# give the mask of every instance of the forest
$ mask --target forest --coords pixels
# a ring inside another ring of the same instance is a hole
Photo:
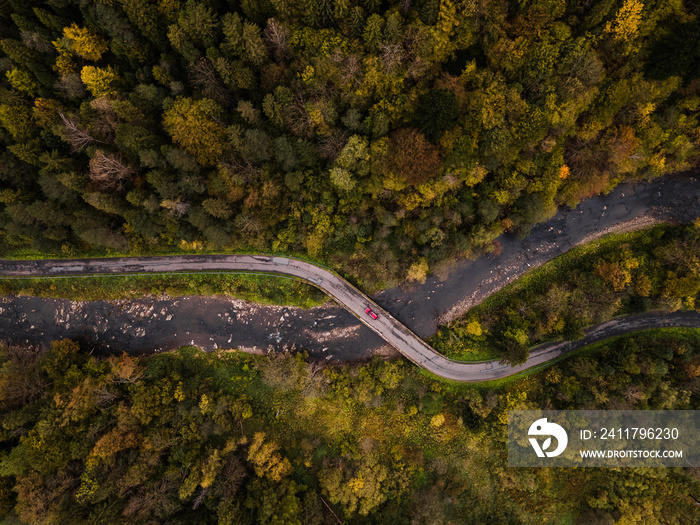
[[[498,249],[494,239],[506,231],[526,237],[532,225],[577,202],[629,180],[646,180],[698,167],[700,84],[700,2],[685,0],[0,0],[0,257],[32,252],[56,256],[249,251],[283,253],[320,261],[370,289],[423,278],[438,266]],[[700,336],[696,329],[642,332],[596,345],[542,370],[486,387],[439,381],[400,359],[338,367],[283,353],[260,357],[227,350],[206,354],[193,347],[145,358],[91,355],[76,342],[63,339],[44,349],[0,344],[0,514],[6,525],[195,524],[229,525],[424,524],[687,524],[698,519],[700,467],[657,469],[511,469],[506,460],[506,414],[515,408],[700,410]],[[700,285],[700,229],[689,227],[641,234],[620,249],[601,247],[575,269],[565,267],[546,287],[535,279],[499,301],[504,315],[492,316],[488,303],[437,335],[457,354],[467,354],[471,344],[493,345],[505,361],[518,362],[532,340],[579,336],[585,325],[619,313],[696,307]],[[241,292],[272,300],[319,301],[294,284],[276,292],[263,281],[202,276],[180,280],[157,278],[130,283],[135,293],[168,284],[175,293]],[[81,294],[109,296],[127,285],[115,280],[112,289],[97,280]],[[21,284],[46,291],[43,282]],[[75,293],[68,281],[59,292]]]
[[[653,228],[610,237],[576,248],[519,279],[468,312],[461,318],[441,328],[430,341],[435,349],[453,358],[469,360],[497,359],[513,365],[523,363],[527,358],[531,347],[543,341],[560,339],[572,341],[583,338],[585,328],[608,321],[615,316],[644,313],[648,311],[671,312],[682,309],[700,310],[700,220],[695,225],[687,226],[660,225]]]
[[[683,468],[507,468],[507,411],[514,409],[700,409],[700,336],[695,329],[664,329],[621,337],[584,350],[537,373],[502,382],[501,387],[464,385],[434,379],[403,360],[373,360],[363,366],[337,367],[305,360],[303,355],[275,354],[265,357],[232,352],[205,353],[193,347],[147,358],[91,356],[70,340],[57,341],[47,350],[4,345],[0,350],[0,512],[6,525],[37,524],[269,524],[289,525],[356,524],[593,524],[686,525],[697,521],[700,492],[700,465]]]
[[[676,0],[176,0],[2,0],[0,8],[0,255],[26,249],[61,255],[170,252],[199,250],[280,252],[318,259],[370,287],[421,279],[439,262],[494,250],[493,240],[504,231],[526,236],[532,224],[550,217],[557,207],[605,191],[626,180],[645,180],[697,166],[700,37],[697,2]]]

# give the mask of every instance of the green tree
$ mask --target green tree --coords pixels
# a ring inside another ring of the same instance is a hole
[[[0,122],[10,133],[15,140],[19,142],[28,140],[30,137],[34,128],[33,124],[32,113],[26,106],[20,105],[12,105],[2,104],[0,107]]]
[[[262,65],[268,58],[268,52],[259,27],[255,24],[246,21],[243,25],[241,36],[245,50],[245,58],[255,65],[258,66]]]
[[[240,0],[241,7],[246,17],[250,20],[257,24],[263,24],[272,15],[274,11],[272,3],[270,0]],[[274,7],[279,10],[279,2]]]
[[[178,13],[177,23],[169,27],[168,36],[175,48],[182,47],[188,42],[194,43],[204,48],[210,47],[215,44],[219,29],[219,22],[218,17],[214,11],[204,3],[193,0],[188,0]]]
[[[356,6],[351,9],[348,23],[350,30],[351,34],[356,37],[361,36],[365,27],[365,13],[361,6]]]
[[[95,210],[91,211],[83,211],[77,212],[71,226],[75,234],[88,245],[120,251],[123,251],[129,246],[123,234],[119,230],[115,230],[110,223],[109,217],[99,213]]]
[[[373,14],[367,19],[363,33],[363,40],[367,49],[374,52],[378,50],[379,44],[382,40],[382,35],[384,24],[384,20],[379,14]]]
[[[224,41],[220,47],[222,52],[232,58],[242,56],[245,51],[245,42],[243,38],[243,21],[238,13],[226,13],[222,18],[222,29],[224,36]]]
[[[301,502],[297,496],[297,491],[301,488],[293,481],[272,484],[256,479],[252,484],[248,497],[245,503],[246,507],[254,511],[256,515],[256,523],[263,525],[302,525],[302,509]]]
[[[137,155],[146,150],[151,150],[157,146],[159,142],[157,137],[147,129],[141,126],[124,123],[118,125],[115,131],[115,143],[119,148],[131,153]]]
[[[274,158],[275,149],[274,148],[274,143],[267,133],[260,129],[249,129],[245,131],[243,142],[240,148],[240,152],[244,159],[253,164],[262,164],[267,162]]]
[[[232,215],[232,211],[224,199],[217,198],[215,199],[207,199],[202,202],[202,205],[207,212],[214,217],[220,219],[228,219]]]
[[[147,0],[120,0],[121,8],[127,16],[129,20],[141,33],[145,37],[154,44],[163,49],[167,41],[166,34],[166,23],[175,22],[155,5]]]
[[[275,151],[276,159],[284,171],[288,172],[293,171],[298,166],[299,162],[295,149],[292,144],[285,135],[275,139]]]
[[[374,13],[378,11],[381,6],[381,0],[362,0],[361,3],[366,11],[370,13]]]
[[[34,96],[37,92],[39,88],[39,84],[34,79],[28,72],[15,68],[13,68],[6,72],[6,76],[13,88],[30,96]]]
[[[446,131],[451,130],[457,124],[458,114],[458,108],[456,98],[454,92],[444,89],[432,90],[420,96],[418,100],[418,104],[413,115],[413,120],[416,125],[431,142],[436,143]]]
[[[660,36],[651,48],[651,56],[645,67],[646,74],[650,77],[656,79],[664,79],[674,75],[682,76],[686,81],[695,76],[700,62],[700,21],[696,20],[674,25],[666,34]]]

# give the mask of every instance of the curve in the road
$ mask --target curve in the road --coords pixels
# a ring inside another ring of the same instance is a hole
[[[593,342],[603,333],[605,338],[625,332],[663,326],[687,326],[700,327],[700,314],[696,312],[683,312],[679,314],[664,316],[638,316],[596,327],[584,340],[576,343],[555,343],[541,346],[532,352],[524,364],[513,367],[496,362],[468,363],[451,360],[440,354],[364,294],[338,275],[305,261],[290,258],[260,255],[197,255],[193,256],[171,256],[132,258],[53,260],[24,261],[20,260],[0,260],[0,275],[10,277],[67,276],[117,274],[190,272],[257,272],[286,275],[307,281],[325,292],[411,361],[438,376],[457,381],[485,381],[507,377],[556,358],[589,342]],[[375,320],[364,312],[370,307],[379,316]],[[614,325],[617,331],[611,330]]]

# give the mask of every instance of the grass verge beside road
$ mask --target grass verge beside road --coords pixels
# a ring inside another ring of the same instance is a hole
[[[660,225],[644,230],[607,236],[574,249],[527,273],[487,299],[459,319],[442,328],[429,341],[436,350],[451,358],[466,361],[479,361],[504,358],[513,363],[525,361],[530,347],[547,341],[580,339],[586,327],[605,322],[616,316],[658,310],[694,309],[699,305],[700,279],[700,229],[696,226],[676,226]]]
[[[198,273],[188,274],[106,276],[31,278],[0,279],[0,295],[28,295],[75,300],[108,300],[131,299],[164,294],[174,297],[186,295],[200,295],[204,296],[221,295],[263,304],[270,304],[310,308],[324,303],[327,298],[325,294],[311,285],[289,278],[267,275],[234,273]]]
[[[457,395],[467,393],[474,388],[486,390],[502,390],[528,378],[541,374],[541,378],[533,380],[538,381],[543,378],[546,371],[555,367],[562,370],[568,370],[572,368],[578,368],[574,363],[575,358],[589,358],[603,365],[602,358],[614,354],[616,358],[630,360],[630,355],[643,353],[644,349],[650,349],[653,356],[665,346],[668,350],[683,355],[682,349],[684,345],[700,349],[700,329],[694,328],[676,328],[652,329],[611,337],[603,341],[591,344],[524,371],[499,379],[487,381],[467,383],[440,378],[420,368],[419,373],[434,380],[440,384],[442,391]],[[637,363],[630,362],[625,364],[633,373],[636,369]]]

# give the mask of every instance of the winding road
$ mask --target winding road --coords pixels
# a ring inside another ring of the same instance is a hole
[[[473,382],[503,378],[549,361],[585,344],[625,332],[663,326],[685,326],[700,327],[700,312],[680,312],[669,315],[649,315],[612,321],[596,327],[582,341],[545,344],[535,349],[523,365],[513,367],[495,362],[469,363],[453,361],[441,355],[372,300],[338,275],[310,263],[292,258],[258,255],[194,255],[190,256],[173,256],[96,259],[48,260],[25,261],[21,260],[0,260],[0,276],[13,277],[67,276],[188,272],[256,272],[290,276],[307,281],[323,291],[344,307],[412,362],[438,376],[452,380]],[[364,312],[368,307],[378,314],[377,320],[372,318]]]
[[[224,301],[211,298],[212,305],[190,300],[173,299],[168,304],[158,303],[159,316],[155,316],[153,301],[143,307],[150,324],[128,322],[129,332],[122,323],[109,331],[119,307],[101,301],[97,312],[86,313],[81,303],[25,297],[0,299],[0,338],[14,340],[22,333],[33,332],[26,344],[43,344],[56,338],[89,336],[88,329],[76,327],[95,320],[91,341],[105,341],[108,347],[136,347],[159,352],[162,342],[165,350],[186,344],[198,344],[209,349],[222,345],[247,338],[249,345],[265,344],[272,338],[279,337],[278,342],[296,339],[303,346],[317,346],[315,357],[338,358],[338,347],[343,347],[348,360],[373,353],[385,340],[413,362],[439,376],[460,381],[482,381],[505,377],[548,361],[583,345],[611,336],[642,329],[669,326],[700,327],[700,314],[689,312],[623,317],[590,329],[582,341],[549,343],[533,349],[527,362],[519,367],[504,366],[497,363],[464,363],[452,361],[437,353],[421,339],[433,335],[439,326],[455,318],[528,270],[607,232],[636,229],[658,222],[690,223],[700,216],[700,193],[696,173],[686,173],[666,177],[647,183],[624,183],[606,195],[601,195],[582,201],[575,209],[561,208],[552,219],[535,226],[526,240],[507,234],[498,239],[502,251],[474,260],[459,260],[450,265],[449,275],[431,275],[424,284],[413,284],[382,291],[374,296],[374,301],[333,273],[303,261],[279,257],[246,255],[165,257],[39,261],[0,260],[0,276],[65,276],[205,271],[260,272],[292,276],[310,282],[335,299],[343,308],[327,306],[319,310],[300,313],[298,309],[260,306],[231,325],[239,313]],[[174,313],[182,333],[171,333],[166,322],[173,318]],[[368,306],[380,315],[376,321],[364,313]],[[119,319],[132,319],[133,302]],[[64,314],[64,308],[70,309],[71,329]],[[334,347],[334,356],[323,354],[327,349],[324,345]],[[328,337],[329,332],[338,330],[341,335]],[[363,323],[376,333],[378,338],[364,328]],[[362,323],[354,322],[352,314]]]

